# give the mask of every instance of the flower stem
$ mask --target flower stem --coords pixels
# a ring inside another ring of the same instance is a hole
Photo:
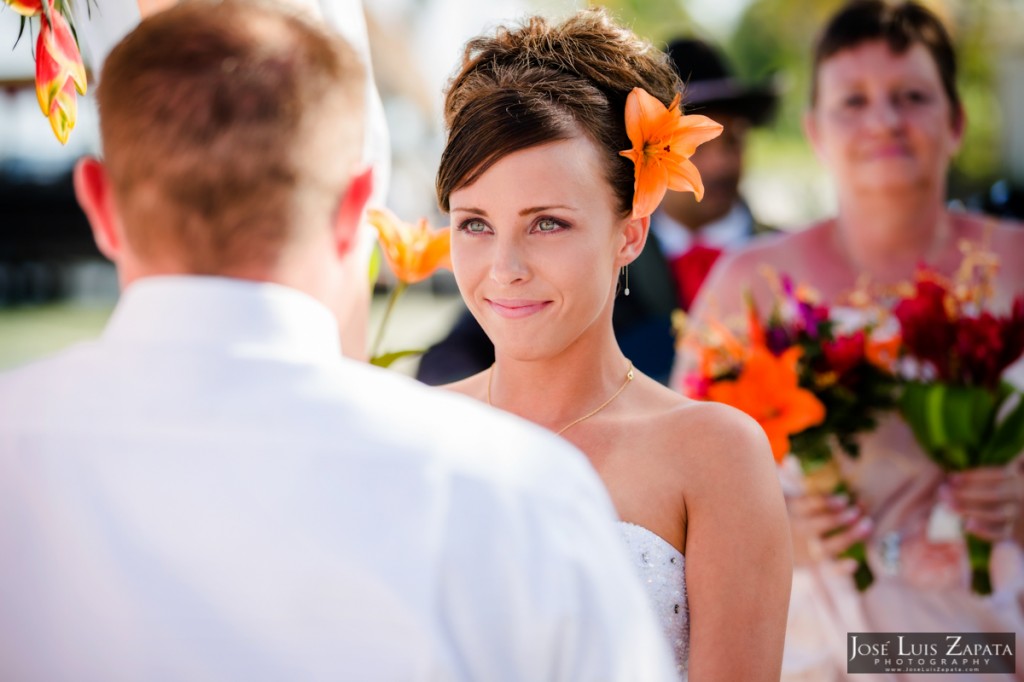
[[[378,355],[380,345],[383,339],[384,333],[394,307],[397,300],[408,286],[405,282],[399,281],[389,296],[385,311],[380,324],[371,349],[370,357],[373,358]]]
[[[990,564],[992,549],[991,543],[972,534],[968,533],[966,539],[971,567],[971,584],[973,592],[980,595],[988,595],[992,593],[990,570]]]

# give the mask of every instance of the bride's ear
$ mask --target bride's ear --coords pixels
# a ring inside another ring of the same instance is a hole
[[[618,255],[619,267],[630,264],[639,256],[643,249],[649,234],[650,216],[641,218],[630,218],[626,219]]]

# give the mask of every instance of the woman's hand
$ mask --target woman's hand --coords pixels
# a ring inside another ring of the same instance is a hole
[[[956,473],[949,476],[946,484],[939,489],[939,498],[963,516],[964,530],[980,538],[994,542],[1012,538],[1024,512],[1024,471],[1020,458],[1003,467],[983,467]]]
[[[869,536],[873,527],[871,520],[858,505],[850,504],[848,496],[842,494],[829,496],[817,494],[805,494],[787,498],[794,552],[794,563],[799,566],[816,563],[826,558],[833,559],[853,545]]]

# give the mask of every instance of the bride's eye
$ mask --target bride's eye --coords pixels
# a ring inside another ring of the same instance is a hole
[[[548,233],[555,232],[566,227],[565,223],[552,218],[541,218],[536,222],[534,227],[535,231],[542,233]]]
[[[458,229],[461,231],[476,235],[489,233],[491,231],[488,225],[484,222],[478,219],[467,219],[460,224]]]

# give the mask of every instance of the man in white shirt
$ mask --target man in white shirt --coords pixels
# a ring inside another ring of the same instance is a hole
[[[0,680],[668,680],[674,677],[668,649],[616,535],[610,502],[581,455],[550,435],[474,403],[341,357],[338,323],[352,304],[342,285],[372,176],[358,167],[362,138],[363,70],[351,48],[321,27],[261,2],[196,0],[148,18],[111,52],[98,93],[105,161],[83,160],[76,169],[76,189],[102,251],[116,263],[124,293],[103,338],[0,377]]]

